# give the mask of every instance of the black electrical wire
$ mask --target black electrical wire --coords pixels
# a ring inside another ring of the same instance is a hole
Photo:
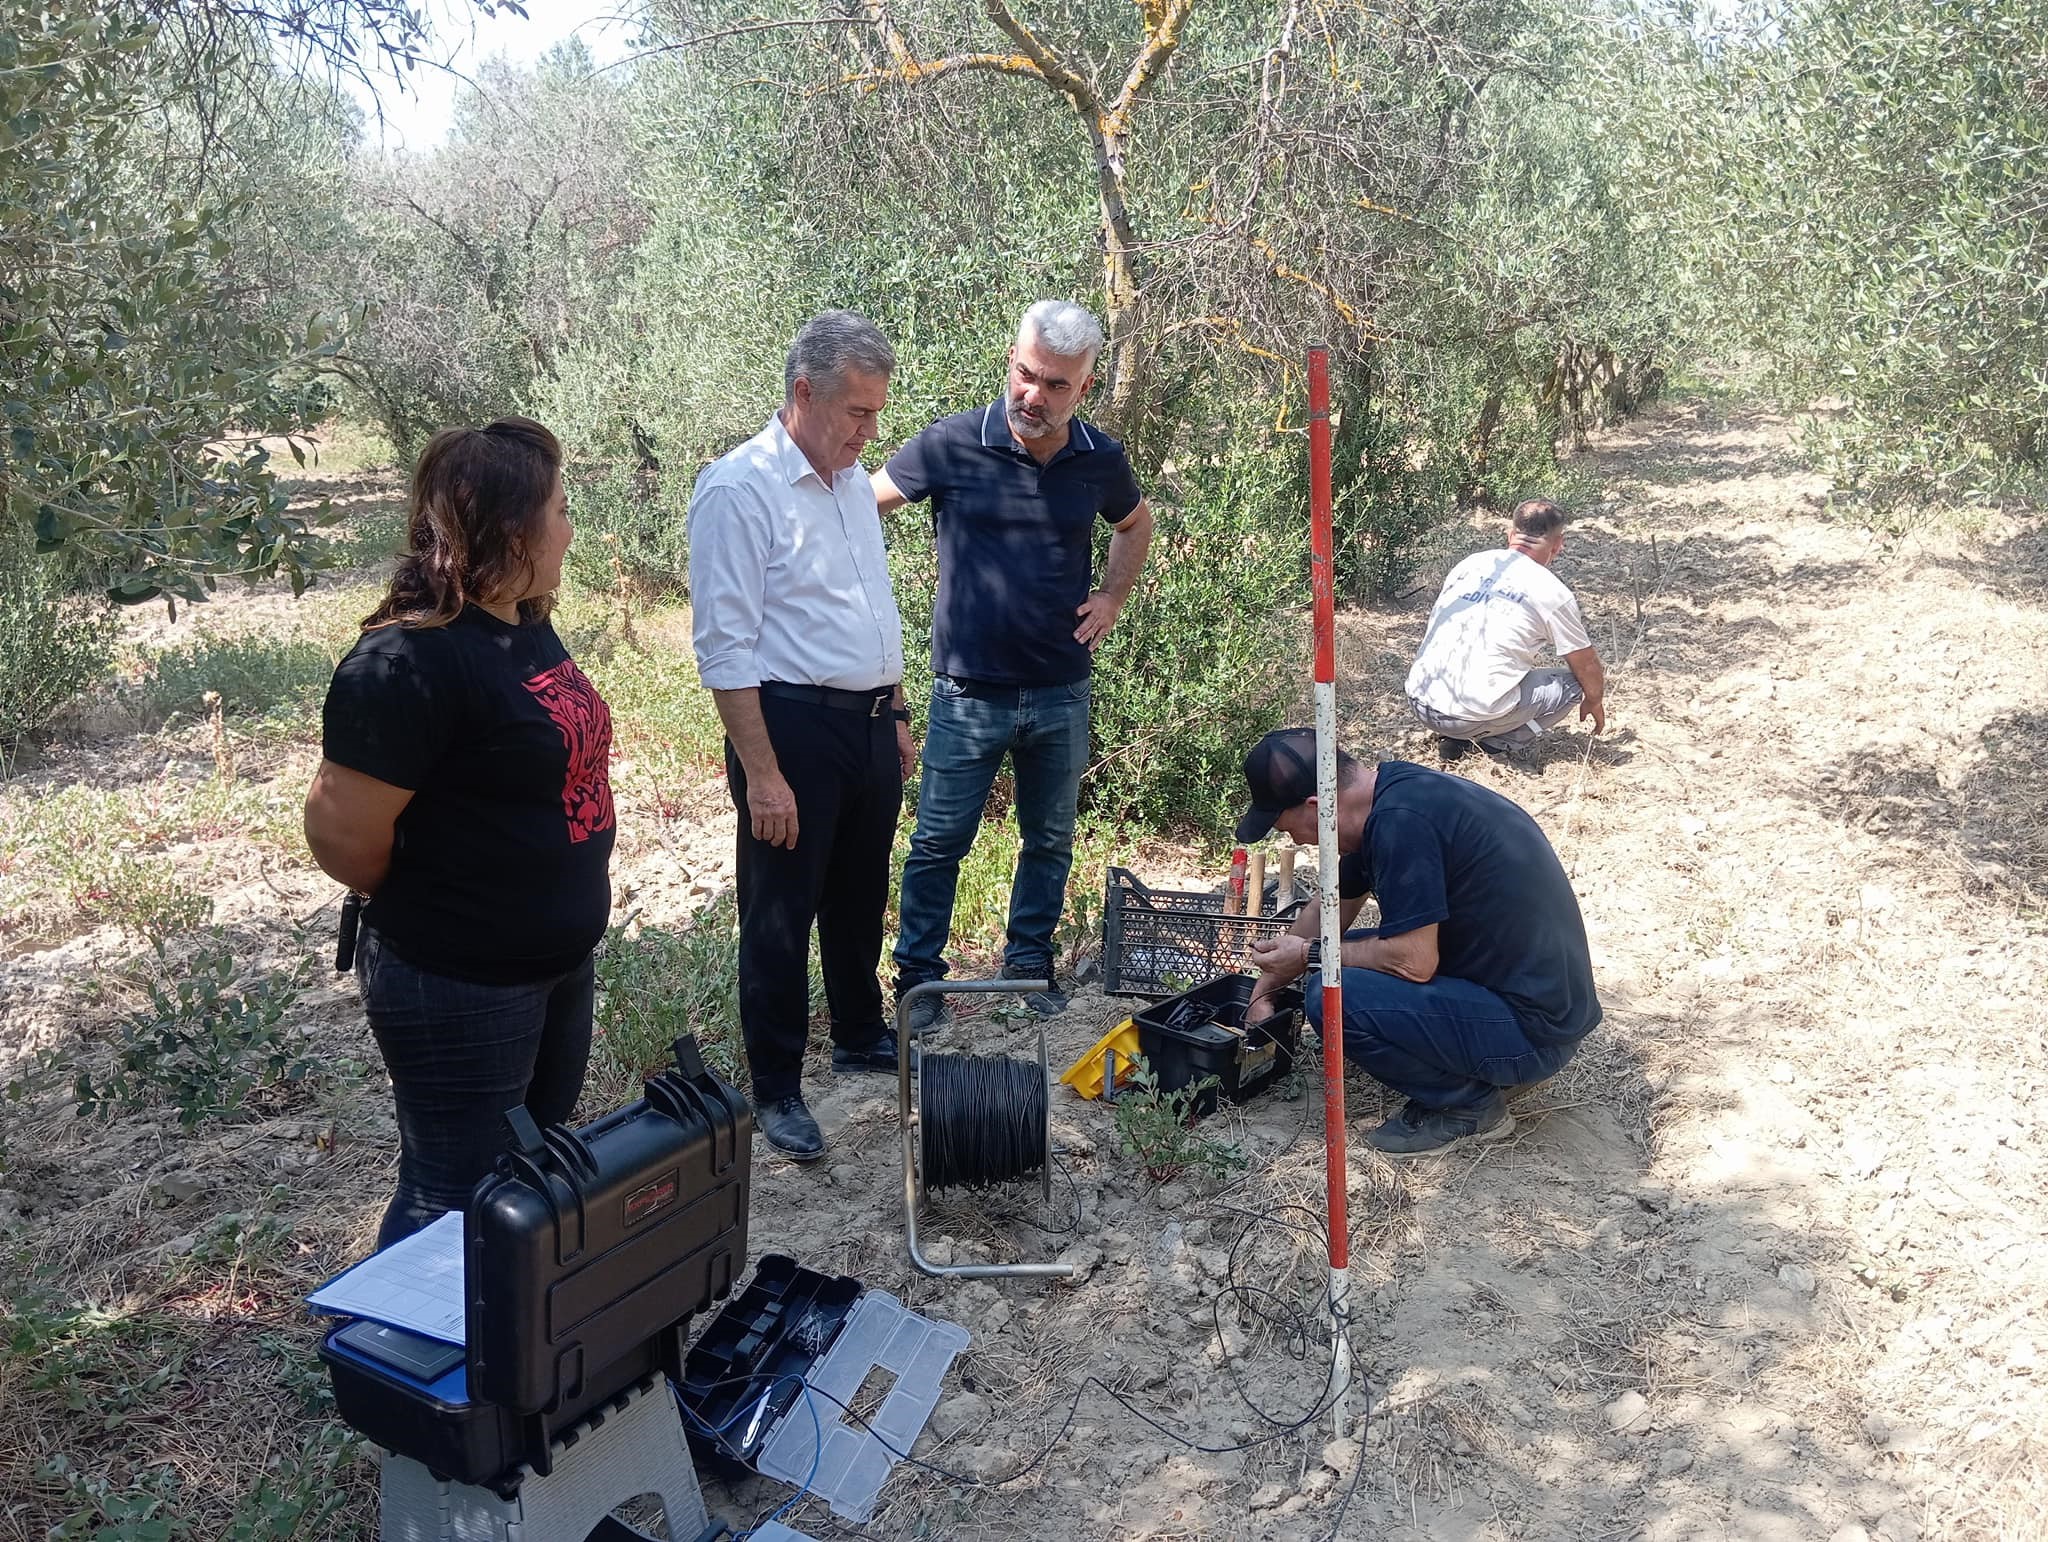
[[[1045,1219],[1012,1211],[999,1210],[994,1213],[994,1219],[1003,1224],[1022,1224],[1032,1226],[1047,1236],[1063,1236],[1077,1233],[1082,1217],[1082,1204],[1077,1180],[1064,1159],[1068,1153],[1056,1148],[1051,1154],[1054,1167],[1069,1189],[1071,1218],[1060,1224],[1053,1224],[1050,1206],[1041,1206],[1045,1213]]]
[[[922,1178],[928,1191],[957,1187],[983,1189],[1040,1171],[1045,1164],[1048,1097],[1044,1072],[1037,1063],[990,1056],[926,1055],[922,1062],[922,1099],[919,1112]]]
[[[1239,1443],[1210,1446],[1164,1424],[1103,1379],[1089,1374],[1076,1385],[1063,1421],[1048,1442],[1015,1472],[995,1480],[971,1478],[898,1449],[841,1399],[808,1384],[809,1390],[837,1406],[896,1459],[968,1488],[998,1488],[1022,1479],[1043,1464],[1072,1428],[1082,1398],[1092,1385],[1158,1433],[1201,1455],[1250,1451],[1292,1436],[1325,1417],[1349,1386],[1328,1392],[1337,1354],[1333,1343],[1323,1382],[1325,1392],[1307,1412],[1294,1416],[1262,1407],[1249,1395],[1222,1333],[1221,1311],[1224,1300],[1278,1328],[1291,1358],[1306,1360],[1314,1324],[1307,1312],[1272,1289],[1239,1280],[1239,1254],[1247,1239],[1264,1227],[1279,1227],[1328,1244],[1323,1215],[1304,1204],[1281,1204],[1257,1210],[1221,1202],[1250,1180],[1248,1173],[1207,1197],[1208,1208],[1244,1217],[1247,1223],[1229,1246],[1226,1286],[1210,1305],[1227,1369],[1240,1399],[1271,1431]],[[927,1188],[947,1186],[934,1179],[934,1171],[946,1172],[951,1183],[980,1188],[1039,1170],[1044,1154],[1046,1091],[1043,1076],[1036,1064],[993,1057],[925,1056],[921,1154]],[[1329,1539],[1334,1542],[1364,1474],[1364,1440],[1335,1514]],[[1364,1393],[1363,1421],[1369,1425],[1373,1404],[1370,1382],[1354,1370],[1352,1382]],[[1302,1116],[1291,1137],[1272,1156],[1292,1148],[1306,1129],[1310,1099],[1304,1094]],[[725,1380],[751,1381],[767,1373],[755,1372]],[[939,1113],[939,1141],[934,1145],[933,1113]],[[1056,1164],[1072,1186],[1073,1176],[1055,1155]],[[970,1182],[966,1172],[994,1175]],[[1335,1301],[1325,1299],[1325,1310],[1334,1317]],[[1079,1195],[1075,1188],[1075,1225],[1079,1219]]]

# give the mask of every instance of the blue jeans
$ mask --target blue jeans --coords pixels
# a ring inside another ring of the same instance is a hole
[[[938,676],[933,681],[915,829],[900,888],[897,993],[944,975],[960,863],[973,844],[996,775],[1006,754],[1012,761],[1021,845],[1011,894],[1004,965],[1014,975],[1051,975],[1053,945],[1071,866],[1079,782],[1088,758],[1089,681],[1046,687],[993,686]]]
[[[360,934],[356,965],[366,1014],[392,1080],[400,1142],[399,1179],[378,1235],[380,1249],[415,1232],[446,1211],[461,1209],[511,1140],[503,1115],[522,1103],[542,1127],[568,1120],[581,1093],[592,1037],[595,968],[590,958],[565,975],[529,984],[500,986],[467,982],[420,969],[393,953],[379,934],[366,926]]]
[[[1473,982],[1441,975],[1422,985],[1374,970],[1347,968],[1342,972],[1344,1054],[1348,1062],[1427,1109],[1444,1110],[1469,1108],[1485,1102],[1495,1090],[1542,1080],[1569,1062],[1578,1041],[1544,1046],[1531,1041],[1510,1006],[1495,993]],[[1322,1025],[1322,976],[1313,973],[1304,983],[1308,1015],[1320,1032]]]

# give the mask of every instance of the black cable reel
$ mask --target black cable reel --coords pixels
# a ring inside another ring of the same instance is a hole
[[[1049,1175],[1049,1099],[1043,1070],[1037,1063],[975,1054],[924,1054],[919,1067],[919,1168],[924,1188],[929,1192],[959,1187],[980,1191],[1037,1173]]]
[[[1051,1203],[1050,1075],[1044,1026],[1039,1024],[1036,1062],[989,1055],[921,1053],[918,1058],[916,1107],[911,1102],[911,1046],[907,1024],[908,1007],[920,994],[1032,993],[1050,989],[1050,981],[998,980],[952,983],[934,980],[915,987],[898,1000],[899,1115],[902,1125],[906,1234],[911,1262],[924,1273],[943,1277],[1071,1276],[1072,1266],[1064,1263],[936,1264],[923,1257],[917,1240],[917,1205],[926,1191],[958,1188],[985,1190],[1038,1173],[1043,1202]]]

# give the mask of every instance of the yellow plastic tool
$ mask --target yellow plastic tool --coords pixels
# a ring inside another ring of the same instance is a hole
[[[1112,1029],[1061,1076],[1060,1081],[1074,1089],[1081,1098],[1092,1100],[1101,1097],[1103,1089],[1105,1050],[1114,1049],[1117,1057],[1119,1086],[1126,1081],[1132,1060],[1140,1053],[1140,1039],[1134,1020],[1127,1018]]]

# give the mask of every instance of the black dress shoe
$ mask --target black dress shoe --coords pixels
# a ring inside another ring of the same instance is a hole
[[[835,1044],[832,1053],[832,1070],[842,1074],[877,1073],[896,1075],[900,1069],[895,1034],[887,1032],[864,1048],[852,1049]],[[913,1046],[913,1069],[915,1065],[916,1050]]]
[[[824,1155],[825,1143],[818,1125],[800,1095],[793,1094],[766,1105],[757,1103],[755,1109],[755,1127],[771,1147],[798,1161],[813,1161]]]

